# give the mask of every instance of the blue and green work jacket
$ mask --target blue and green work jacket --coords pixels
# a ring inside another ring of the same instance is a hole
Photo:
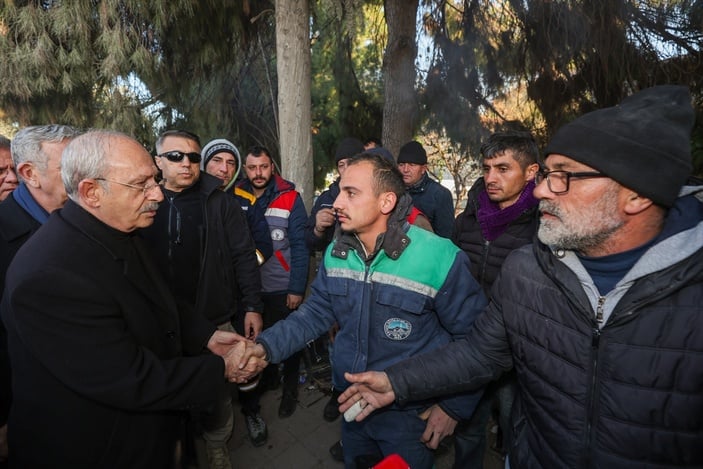
[[[322,335],[337,321],[339,328],[334,344],[334,382],[345,388],[350,384],[343,377],[344,372],[379,371],[408,357],[432,351],[467,334],[474,320],[487,304],[481,289],[470,273],[468,257],[450,241],[402,221],[396,229],[387,231],[375,256],[365,260],[360,243],[354,235],[337,233],[333,244],[328,247],[317,276],[311,287],[311,294],[299,309],[261,334],[257,340],[266,348],[270,362],[278,363],[301,348],[305,343]],[[438,403],[455,420],[470,418],[480,393],[447,396]],[[428,406],[426,401],[417,406]]]

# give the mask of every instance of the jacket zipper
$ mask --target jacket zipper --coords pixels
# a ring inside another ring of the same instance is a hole
[[[481,269],[479,277],[479,283],[485,291],[485,275],[488,256],[489,249],[491,244],[491,242],[487,240],[484,240],[483,247],[482,259],[481,264]]]
[[[599,295],[596,311],[596,324],[592,327],[591,348],[592,370],[590,393],[589,397],[590,401],[588,407],[586,432],[584,449],[586,453],[584,456],[585,462],[584,467],[589,467],[591,460],[591,444],[594,437],[594,427],[596,416],[596,409],[598,381],[598,361],[601,333],[601,328],[603,324],[603,308],[605,301],[605,297]]]

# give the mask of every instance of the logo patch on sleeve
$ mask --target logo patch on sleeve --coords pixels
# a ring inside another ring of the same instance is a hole
[[[385,335],[389,338],[393,340],[403,340],[407,338],[410,334],[412,330],[412,324],[408,321],[403,319],[397,318],[391,318],[386,321],[384,325],[384,329]]]

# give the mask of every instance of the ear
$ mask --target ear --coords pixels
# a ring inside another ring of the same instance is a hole
[[[386,192],[381,195],[380,200],[380,210],[383,215],[388,215],[395,208],[397,201],[397,195],[393,192]]]
[[[623,208],[624,212],[628,215],[636,215],[646,210],[654,204],[651,199],[644,197],[629,189],[623,188],[623,197],[624,201]]]
[[[104,193],[104,189],[99,183],[99,182],[93,179],[85,179],[80,181],[78,187],[78,192],[80,200],[88,207],[93,208],[99,208],[101,205],[101,200]]]
[[[154,159],[156,166],[160,169],[158,170],[162,170],[162,157],[156,156],[155,155]]]
[[[23,162],[18,165],[16,169],[17,174],[21,177],[25,184],[34,188],[38,188],[40,185],[39,181],[37,177],[37,170],[33,162]]]
[[[539,170],[539,164],[535,163],[530,165],[526,168],[525,174],[525,178],[526,182],[528,182],[535,179],[535,175]]]

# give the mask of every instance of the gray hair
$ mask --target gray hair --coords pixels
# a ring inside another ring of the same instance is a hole
[[[182,138],[193,141],[197,144],[198,148],[201,148],[201,143],[200,138],[198,135],[188,131],[180,129],[176,129],[172,130],[168,130],[160,134],[155,144],[156,155],[160,154],[163,147],[164,140],[168,137],[177,137]]]
[[[110,144],[113,139],[120,138],[133,139],[127,135],[121,132],[105,130],[91,130],[73,139],[64,150],[61,165],[61,175],[68,197],[74,201],[78,201],[78,187],[80,182],[85,179],[103,178],[110,168],[108,159],[110,152]]]
[[[71,126],[51,124],[51,125],[30,126],[22,129],[16,134],[11,143],[11,154],[16,168],[22,163],[29,162],[34,163],[39,169],[46,170],[48,162],[47,156],[42,150],[41,143],[48,142],[61,142],[65,139],[72,139],[79,135],[81,131]]]

